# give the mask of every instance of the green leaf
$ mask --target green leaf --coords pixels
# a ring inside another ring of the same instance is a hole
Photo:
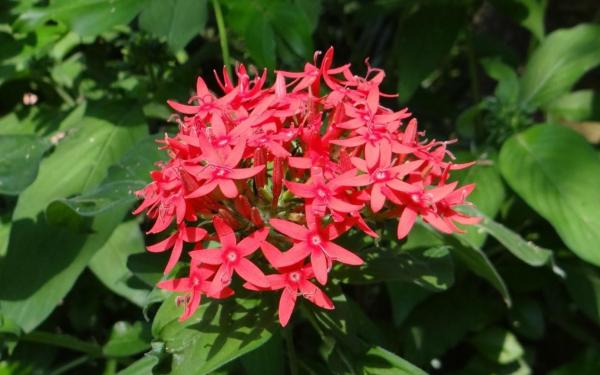
[[[600,214],[598,196],[596,187],[600,185],[600,159],[592,147],[579,135],[568,128],[556,125],[538,125],[512,137],[502,147],[499,160],[501,172],[509,184],[533,209],[550,222],[566,245],[583,259],[596,265],[600,265],[600,233],[597,229],[600,225]]]
[[[312,41],[311,35],[313,30],[307,26],[310,22],[308,15],[296,6],[290,5],[287,1],[276,5],[272,10],[274,14],[271,20],[273,28],[282,39],[294,53],[303,58],[309,58],[313,52]]]
[[[228,7],[226,23],[239,35],[243,38],[247,51],[258,66],[274,67],[277,57],[293,61],[298,58],[304,60],[310,58],[313,48],[311,35],[317,23],[320,10],[318,2],[314,0],[302,1],[276,0],[264,2],[250,2],[243,0],[231,0],[223,3]]]
[[[441,64],[453,45],[460,31],[466,23],[466,12],[464,8],[456,3],[448,1],[428,4],[423,4],[416,13],[409,16],[406,21],[401,24],[399,30],[399,37],[394,47],[396,51],[401,51],[399,60],[397,64],[397,70],[399,79],[398,86],[399,97],[403,102],[407,102],[424,79],[428,76]]]
[[[274,322],[275,312],[261,303],[265,302],[248,298],[230,299],[221,303],[204,301],[196,313],[189,319],[184,322],[177,321],[183,307],[176,304],[174,295],[163,302],[154,319],[152,331],[156,339],[164,343],[166,353],[174,355],[171,374],[207,374],[219,368],[225,364],[261,346],[271,338]]]
[[[195,36],[198,36],[205,26],[207,18],[207,0],[152,0],[140,15],[139,22],[141,28],[158,37],[164,38],[171,49],[175,52],[182,50]]]
[[[454,283],[454,268],[448,247],[444,246],[439,246],[428,248],[416,248],[408,250],[372,248],[362,251],[360,255],[366,263],[358,267],[342,267],[336,272],[336,276],[344,283],[358,284],[398,280],[410,282],[430,290],[439,291],[448,289]]]
[[[453,245],[453,254],[475,274],[489,282],[501,295],[507,306],[511,306],[512,304],[511,298],[506,284],[498,272],[485,253],[478,248],[467,244],[461,245],[458,239]]]
[[[600,95],[597,91],[589,90],[581,90],[568,93],[551,102],[546,108],[548,113],[551,118],[559,120],[580,121],[591,120],[595,121],[600,120]]]
[[[153,373],[153,368],[157,365],[159,361],[157,357],[153,356],[146,355],[141,358],[126,368],[118,372],[117,375],[147,375]]]
[[[498,82],[494,95],[504,103],[516,103],[519,95],[519,79],[514,69],[497,58],[489,58],[481,60],[481,63],[487,74]]]
[[[411,363],[391,352],[379,346],[376,346],[369,349],[361,363],[362,367],[364,370],[365,374],[380,375],[392,374],[405,375],[427,375],[427,373]]]
[[[495,327],[491,327],[482,332],[479,333],[471,339],[472,343],[481,354],[490,360],[500,364],[507,364],[514,361],[523,356],[524,352],[523,348],[513,333],[503,329]]]
[[[569,91],[576,82],[589,70],[600,64],[600,25],[588,24],[581,24],[573,28],[557,30],[549,35],[532,55],[527,64],[521,80],[521,100],[526,105],[533,108],[546,104]]]
[[[33,8],[21,14],[18,23],[25,30],[33,30],[41,24],[50,19],[66,23],[72,30],[82,36],[96,36],[106,31],[111,30],[114,26],[127,24],[143,9],[147,6],[149,0],[120,0],[116,1],[98,0],[52,0],[49,6],[42,8]]]
[[[29,332],[42,322],[65,296],[96,251],[101,247],[124,216],[128,209],[114,210],[96,217],[92,225],[93,234],[74,233],[67,228],[52,226],[46,220],[44,211],[50,201],[94,188],[105,176],[108,166],[112,164],[139,138],[147,132],[143,119],[137,110],[105,105],[103,110],[121,120],[116,124],[99,118],[89,117],[83,119],[41,164],[38,178],[20,196],[14,212],[9,244],[5,255],[0,261],[0,306],[3,314]]]
[[[47,215],[51,221],[59,220],[75,221],[78,219],[67,216],[94,216],[116,207],[129,206],[138,199],[133,193],[144,187],[150,180],[149,173],[154,168],[154,164],[164,156],[156,144],[155,136],[148,136],[135,144],[129,150],[118,162],[109,168],[108,175],[99,186],[83,194],[54,201],[48,206]]]
[[[110,357],[127,357],[149,350],[151,338],[150,327],[147,323],[138,321],[131,324],[125,321],[121,321],[114,324],[109,339],[104,345],[102,350],[104,355]]]
[[[261,17],[253,17],[248,24],[245,33],[246,46],[250,55],[256,62],[260,66],[271,68],[275,66],[276,57],[275,54],[275,36],[273,28],[267,20]]]
[[[18,194],[33,182],[37,176],[39,164],[45,152],[52,144],[46,140],[33,135],[0,135],[0,148],[2,151],[2,157],[0,160],[0,194],[7,194],[14,195]]]
[[[99,278],[102,283],[115,293],[122,296],[135,304],[139,306],[144,306],[150,290],[145,284],[135,278],[133,274],[127,267],[127,258],[133,254],[140,254],[145,253],[144,241],[143,236],[136,221],[127,221],[118,226],[103,246],[96,253],[89,262],[89,266],[93,273]]]
[[[499,8],[502,12],[511,17],[515,18],[517,22],[531,32],[538,40],[543,40],[545,32],[544,23],[544,15],[547,4],[547,0],[493,0],[492,3]]]
[[[596,269],[582,264],[569,264],[564,267],[567,273],[566,282],[567,289],[570,295],[583,313],[598,324],[600,324],[600,275]]]

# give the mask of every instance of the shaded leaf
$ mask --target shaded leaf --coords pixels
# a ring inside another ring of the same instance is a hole
[[[598,324],[600,324],[600,274],[594,268],[581,264],[568,264],[565,268],[567,273],[566,284],[569,294],[583,313]]]
[[[401,52],[397,67],[397,72],[399,77],[398,88],[399,97],[403,102],[407,102],[423,80],[438,67],[453,45],[460,31],[466,22],[466,10],[459,4],[452,2],[438,2],[440,3],[423,4],[417,12],[408,17],[406,21],[399,26],[399,37],[394,48]]]
[[[134,278],[133,274],[127,267],[127,259],[130,255],[135,254],[145,253],[144,240],[142,234],[136,221],[127,221],[118,226],[107,241],[96,253],[89,262],[89,266],[92,271],[101,281],[106,286],[115,293],[124,297],[139,306],[144,306],[150,290],[148,286]]]
[[[164,350],[175,357],[172,362],[172,374],[206,374],[243,355],[261,346],[271,338],[271,332],[274,326],[274,311],[259,301],[247,298],[241,299],[230,299],[221,303],[204,301],[194,316],[184,322],[177,321],[183,307],[177,306],[174,295],[163,302],[154,319],[152,330],[154,337],[165,344]]]
[[[490,360],[500,364],[507,364],[514,361],[523,356],[524,352],[523,348],[513,333],[500,328],[492,327],[475,335],[471,340],[472,343],[483,356]]]
[[[38,167],[44,153],[50,146],[50,142],[46,140],[33,135],[0,135],[0,150],[2,150],[2,158],[0,158],[0,194],[7,194],[14,195],[18,194],[34,181],[38,172]]]
[[[151,340],[150,327],[147,323],[139,321],[133,323],[133,324],[123,321],[118,321],[113,327],[108,340],[104,345],[102,351],[105,356],[112,357],[128,357],[132,355],[140,353],[149,349]]]
[[[114,111],[120,115],[120,123],[113,123],[97,118],[89,117],[81,120],[68,137],[59,144],[54,152],[42,162],[38,177],[20,196],[14,212],[9,244],[4,258],[0,259],[0,308],[4,315],[29,332],[43,321],[68,292],[93,255],[104,243],[127,211],[117,210],[96,217],[92,225],[94,233],[87,236],[81,233],[75,233],[66,228],[50,226],[43,213],[49,201],[91,189],[105,177],[107,168],[119,158],[134,141],[146,133],[145,125],[135,110],[125,111],[119,107],[104,106],[106,111]]]
[[[82,36],[95,36],[110,30],[115,26],[129,23],[142,9],[147,6],[149,0],[121,0],[117,1],[95,0],[52,0],[49,6],[42,8],[33,8],[21,14],[18,21],[17,28],[24,30],[33,30],[41,24],[50,19],[66,23],[72,30]]]
[[[529,30],[538,40],[543,40],[545,32],[544,23],[544,15],[547,4],[547,0],[493,0],[492,3],[507,15],[513,18],[522,26]]]
[[[133,193],[145,186],[150,180],[150,172],[163,155],[158,149],[154,136],[148,136],[132,146],[120,160],[109,168],[108,175],[100,185],[89,191],[73,197],[54,200],[48,207],[47,214],[51,221],[54,215],[61,216],[94,216],[116,207],[128,207],[139,199]],[[76,221],[76,217],[69,220]]]
[[[454,283],[454,266],[447,246],[440,246],[428,248],[418,248],[407,250],[372,248],[360,254],[365,262],[361,267],[342,267],[335,273],[343,283],[366,283],[398,280],[411,282],[430,290],[437,291],[448,289]]]
[[[204,29],[207,18],[207,0],[152,0],[140,14],[139,23],[141,28],[158,37],[164,38],[171,49],[176,52],[182,49],[196,36]]]

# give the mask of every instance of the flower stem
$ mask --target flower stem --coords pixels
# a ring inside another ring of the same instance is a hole
[[[232,73],[231,68],[229,50],[227,39],[227,34],[225,26],[224,19],[221,7],[219,0],[212,0],[219,36],[220,44],[222,55],[222,59],[225,66],[230,77]]]
[[[282,334],[286,344],[287,351],[291,375],[298,375],[298,361],[293,340],[292,329],[291,327],[288,327],[282,331]]]

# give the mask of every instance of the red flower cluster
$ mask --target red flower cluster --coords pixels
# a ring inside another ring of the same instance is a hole
[[[191,259],[188,277],[159,282],[159,288],[186,293],[185,308],[181,320],[189,318],[199,306],[201,294],[214,298],[225,298],[235,293],[230,287],[234,274],[245,281],[244,288],[256,291],[282,290],[278,316],[282,325],[288,324],[298,295],[323,308],[332,309],[333,303],[316,284],[326,285],[333,264],[361,265],[363,261],[357,255],[335,243],[335,239],[353,227],[373,237],[378,236],[368,224],[389,218],[398,218],[397,237],[405,238],[418,216],[443,233],[462,232],[455,224],[471,224],[478,221],[455,210],[473,189],[473,184],[457,188],[457,183],[447,183],[450,171],[468,166],[445,161],[452,155],[446,150],[447,142],[421,140],[423,133],[417,132],[417,122],[406,109],[395,112],[380,105],[381,92],[379,88],[385,73],[369,66],[365,77],[354,76],[349,65],[332,68],[333,49],[329,49],[319,63],[306,64],[303,72],[277,71],[274,86],[265,86],[267,72],[251,78],[242,64],[236,68],[236,85],[224,70],[222,81],[215,75],[224,95],[219,97],[209,91],[202,78],[198,78],[196,92],[187,105],[169,101],[169,105],[181,114],[178,135],[160,141],[171,157],[151,174],[153,181],[137,194],[145,199],[134,213],[144,212],[155,221],[148,233],[159,233],[174,227],[174,233],[147,249],[152,252],[172,251],[164,273],[169,273],[180,259],[186,242],[195,248],[187,253]],[[211,222],[216,235],[210,235],[205,228]],[[246,236],[238,241],[236,233]]]

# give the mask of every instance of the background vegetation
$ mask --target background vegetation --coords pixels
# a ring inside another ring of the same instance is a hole
[[[600,374],[600,159],[596,145],[600,138],[600,10],[596,0],[560,1],[532,0],[387,0],[365,1],[319,0],[2,0],[0,12],[0,374],[64,374],[235,373],[258,374],[306,373],[407,374]],[[422,225],[402,243],[389,236],[374,244],[350,236],[344,240],[386,250],[358,271],[339,269],[328,293],[335,296],[336,310],[326,313],[307,305],[284,332],[274,324],[276,297],[206,304],[192,321],[181,325],[173,298],[154,289],[164,260],[144,254],[146,222],[129,214],[136,199],[130,193],[147,184],[153,163],[162,157],[153,140],[173,128],[166,99],[187,100],[197,75],[208,77],[225,62],[243,61],[262,67],[300,70],[316,49],[335,46],[337,64],[349,61],[359,68],[367,56],[373,65],[387,70],[386,90],[401,94],[389,107],[409,106],[431,137],[459,139],[453,148],[458,159],[480,161],[459,178],[478,184],[472,199],[486,219],[466,235],[438,236]]]

